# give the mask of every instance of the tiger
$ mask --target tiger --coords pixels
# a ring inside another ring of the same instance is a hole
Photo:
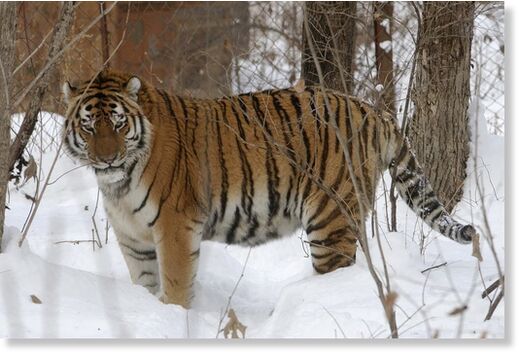
[[[146,288],[163,302],[189,308],[194,297],[193,286],[200,256],[200,245],[203,240],[213,240],[231,244],[254,246],[289,235],[300,229],[305,230],[313,267],[318,275],[355,264],[359,236],[368,213],[373,209],[377,184],[383,172],[388,170],[400,195],[410,208],[434,230],[458,243],[470,243],[477,232],[472,225],[459,223],[446,210],[438,199],[394,117],[378,110],[363,100],[317,87],[275,89],[213,99],[193,98],[173,95],[133,74],[106,69],[76,87],[65,81],[63,88],[64,99],[68,107],[63,128],[63,143],[70,157],[93,168],[103,198],[105,210],[128,268],[132,282]]]

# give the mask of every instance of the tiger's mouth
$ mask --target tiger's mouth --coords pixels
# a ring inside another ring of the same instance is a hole
[[[110,171],[114,171],[119,170],[124,168],[124,161],[120,162],[114,163],[96,162],[91,162],[92,167],[96,170]]]
[[[94,170],[99,183],[106,184],[110,184],[114,183],[119,182],[126,179],[127,175],[126,171],[123,167],[124,164],[120,164],[122,165],[118,167],[110,166],[103,168],[99,168],[94,166]]]

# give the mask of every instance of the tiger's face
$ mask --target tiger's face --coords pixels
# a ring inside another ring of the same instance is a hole
[[[150,138],[150,125],[137,101],[141,83],[138,78],[132,77],[125,83],[112,80],[98,80],[79,88],[72,87],[68,82],[64,84],[63,91],[65,99],[68,104],[67,117],[64,130],[64,144],[69,154],[81,162],[92,167],[101,183],[114,183],[126,179],[147,150]]]

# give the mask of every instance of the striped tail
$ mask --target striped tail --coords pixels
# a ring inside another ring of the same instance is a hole
[[[389,166],[391,175],[395,183],[396,188],[409,207],[434,230],[451,239],[459,243],[464,244],[470,243],[477,232],[472,225],[465,225],[461,224],[452,218],[438,199],[429,182],[418,163],[406,139],[401,139],[402,144],[398,145],[400,149],[395,152],[394,157]]]

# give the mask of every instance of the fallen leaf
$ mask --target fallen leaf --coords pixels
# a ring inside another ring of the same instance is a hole
[[[36,180],[37,174],[37,165],[32,155],[30,158],[27,167],[24,172],[24,182],[21,184],[23,185],[30,179],[32,178]]]
[[[35,295],[30,295],[31,299],[32,302],[36,304],[42,304],[42,301]]]
[[[454,316],[463,313],[466,309],[467,311],[468,307],[467,305],[462,305],[464,306],[457,307],[447,314],[450,316]]]
[[[237,331],[241,332],[242,338],[245,338],[246,326],[241,323],[238,319],[233,309],[230,309],[228,312],[229,321],[228,321],[223,330],[225,338],[229,338],[229,333],[231,333],[231,338],[240,338]]]

